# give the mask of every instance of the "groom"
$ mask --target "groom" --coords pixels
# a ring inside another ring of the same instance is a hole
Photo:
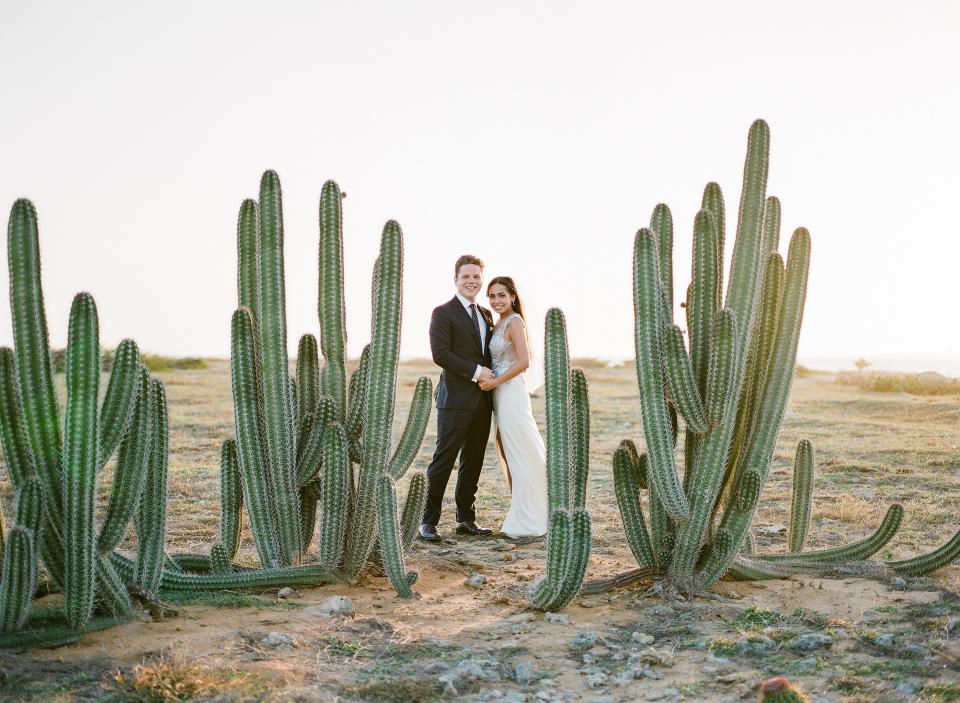
[[[434,309],[430,326],[430,339],[433,361],[443,369],[436,392],[437,422],[437,437],[435,453],[427,472],[429,485],[426,505],[419,530],[420,538],[427,541],[441,541],[437,531],[443,497],[456,457],[460,456],[455,495],[456,503],[456,533],[475,536],[490,534],[493,530],[478,527],[475,521],[474,502],[491,425],[492,394],[481,390],[477,382],[493,379],[488,346],[493,326],[491,312],[475,303],[483,282],[483,262],[475,256],[463,255],[455,263],[456,296],[448,302]]]

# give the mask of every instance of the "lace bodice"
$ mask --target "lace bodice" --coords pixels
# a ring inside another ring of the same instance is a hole
[[[512,322],[513,318],[520,318],[523,325],[522,319],[518,313],[513,313],[500,324],[494,333],[489,344],[491,354],[492,368],[495,375],[499,376],[509,370],[518,359],[513,343],[505,337],[505,330]]]

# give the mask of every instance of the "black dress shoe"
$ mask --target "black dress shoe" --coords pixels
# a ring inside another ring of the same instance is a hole
[[[471,520],[472,521],[458,522],[455,530],[457,534],[465,534],[473,536],[483,536],[492,534],[492,529],[478,527],[475,522]]]
[[[438,542],[442,540],[442,538],[438,533],[435,526],[427,524],[421,524],[418,531],[420,539],[430,542]]]

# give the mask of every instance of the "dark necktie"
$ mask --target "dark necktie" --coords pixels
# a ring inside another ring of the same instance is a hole
[[[477,308],[476,304],[471,303],[469,307],[470,307],[471,311],[471,315],[479,337],[481,341],[481,349],[483,349],[483,336],[481,330],[480,323],[478,317]]]

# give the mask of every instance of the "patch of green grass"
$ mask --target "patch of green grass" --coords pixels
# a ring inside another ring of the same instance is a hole
[[[745,610],[734,620],[730,622],[730,626],[737,630],[754,630],[782,622],[783,617],[780,613],[751,606]]]
[[[822,614],[808,608],[798,607],[791,613],[791,617],[800,621],[805,624],[817,627],[825,627],[830,620]]]
[[[956,701],[960,701],[960,684],[933,684],[924,687],[921,692],[922,697],[926,700],[932,701],[934,703],[951,703]]]
[[[345,639],[335,635],[322,635],[317,641],[323,651],[330,656],[348,658],[354,659],[359,658],[370,658],[373,654],[370,648],[360,641]]]
[[[709,649],[715,656],[722,657],[734,655],[737,651],[735,641],[727,638],[717,638],[712,640],[709,645]]]
[[[264,597],[231,591],[160,591],[159,598],[164,602],[174,605],[197,605],[221,608],[256,608],[260,609],[269,608],[284,610],[292,610],[302,608],[301,604],[287,600]]]
[[[444,690],[443,686],[436,680],[412,676],[405,676],[389,679],[380,679],[365,683],[344,685],[340,690],[346,696],[359,698],[363,700],[382,701],[390,703],[433,703],[442,699]]]
[[[147,353],[141,353],[141,360],[151,372],[158,372],[178,370],[192,370],[205,369],[209,366],[207,360],[195,357],[187,357],[179,358]]]

